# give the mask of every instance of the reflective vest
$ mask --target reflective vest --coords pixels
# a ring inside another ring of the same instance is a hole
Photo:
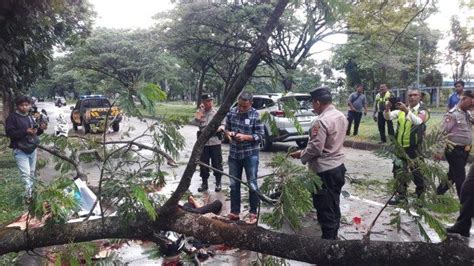
[[[427,109],[420,105],[417,111],[412,111],[416,116],[421,111],[425,111],[427,116],[426,121],[419,125],[414,126],[410,120],[406,119],[406,113],[402,111],[399,112],[397,120],[398,124],[397,129],[395,136],[398,144],[405,148],[407,147],[419,145],[423,141],[423,137],[425,133],[426,127],[426,122],[429,118],[429,114]]]
[[[379,92],[375,98],[375,103],[377,104],[378,108],[378,112],[383,112],[385,108],[385,103],[387,102],[391,95],[389,91],[388,90],[382,98]]]

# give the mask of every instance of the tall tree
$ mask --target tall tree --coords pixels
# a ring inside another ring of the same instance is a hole
[[[24,93],[36,79],[46,71],[48,63],[51,59],[54,46],[64,47],[77,43],[77,42],[89,33],[93,13],[89,4],[86,0],[47,0],[29,1],[5,0],[0,2],[0,71],[1,75],[0,89],[3,93],[4,113],[5,118],[13,108],[12,97],[20,93]]]
[[[446,58],[451,65],[453,82],[465,78],[466,67],[471,61],[471,51],[474,47],[474,43],[468,39],[470,35],[467,28],[462,26],[459,20],[455,15],[451,19],[451,32],[452,38],[449,42],[448,49],[448,53]]]

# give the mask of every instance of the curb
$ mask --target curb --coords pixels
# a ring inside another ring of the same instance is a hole
[[[356,149],[371,151],[375,150],[380,149],[385,145],[381,144],[378,144],[366,142],[357,141],[349,140],[345,140],[343,146],[346,147]],[[474,163],[474,157],[471,153],[467,159],[467,163]],[[443,157],[442,160],[446,162],[446,159],[443,153]]]
[[[349,140],[345,140],[343,144],[344,147],[347,147],[355,149],[366,150],[370,151],[379,149],[383,147],[384,146],[383,144],[379,144],[366,142],[357,141]]]

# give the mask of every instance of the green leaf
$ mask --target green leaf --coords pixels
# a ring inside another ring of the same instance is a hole
[[[150,200],[149,200],[147,195],[145,191],[142,187],[138,186],[134,186],[132,190],[134,198],[143,206],[145,210],[151,218],[152,220],[156,220],[157,216],[156,210]]]

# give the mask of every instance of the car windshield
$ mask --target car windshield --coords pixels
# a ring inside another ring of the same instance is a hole
[[[110,105],[108,100],[106,99],[86,99],[88,100],[83,100],[82,107],[83,108],[100,108],[109,107]]]
[[[279,100],[282,102],[287,105],[292,106],[295,104],[301,109],[310,109],[312,108],[311,97],[310,95],[296,95],[294,96],[289,96],[283,97]]]

